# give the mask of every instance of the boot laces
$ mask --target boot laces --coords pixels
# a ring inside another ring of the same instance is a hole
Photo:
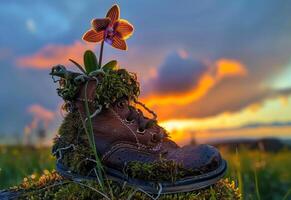
[[[138,124],[138,132],[143,133],[145,132],[145,129],[152,127],[156,122],[157,115],[151,110],[145,106],[146,105],[138,101],[133,101],[137,104],[141,106],[148,112],[152,115],[152,118],[145,117],[142,111],[141,110],[129,105],[129,113],[126,119],[126,121],[131,122],[136,121]]]

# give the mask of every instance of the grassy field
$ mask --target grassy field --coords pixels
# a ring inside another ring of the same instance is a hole
[[[227,175],[230,179],[235,180],[243,195],[243,199],[249,199],[264,200],[273,199],[271,200],[282,199],[287,200],[291,199],[291,151],[282,151],[276,154],[259,151],[253,151],[241,149],[234,153],[229,152],[222,149],[222,153],[228,162],[229,168]],[[50,170],[54,169],[54,158],[51,156],[49,148],[40,148],[42,149],[24,147],[0,146],[0,189],[6,188],[14,185],[20,183],[25,176],[35,174],[39,174],[43,172],[43,170]]]

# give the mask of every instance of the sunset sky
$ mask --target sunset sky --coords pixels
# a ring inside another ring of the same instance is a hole
[[[91,49],[98,53],[98,48],[81,40],[82,35],[90,26],[91,18],[102,18],[110,6],[117,2],[121,9],[121,17],[131,22],[136,29],[133,35],[128,41],[129,50],[125,52],[114,49],[105,45],[105,62],[114,59],[118,60],[120,66],[137,73],[142,92],[140,99],[157,112],[161,124],[172,132],[171,137],[180,143],[188,142],[193,136],[203,141],[213,137],[218,139],[242,137],[267,136],[291,137],[291,1],[258,0],[216,1],[212,0],[200,1],[186,0],[179,2],[172,0],[163,1],[145,0],[126,1],[84,0],[75,1],[69,0],[35,0],[2,0],[0,4],[0,68],[0,135],[13,136],[20,135],[42,124],[54,133],[61,121],[60,108],[62,101],[58,96],[49,73],[52,66],[60,63],[70,67],[69,58],[81,61],[84,50]]]

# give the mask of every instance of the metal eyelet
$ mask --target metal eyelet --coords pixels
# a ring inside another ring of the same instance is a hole
[[[134,119],[130,120],[127,119],[127,117],[124,121],[129,124],[133,123],[134,121]]]
[[[146,133],[145,132],[145,129],[141,130],[138,128],[137,131],[137,133],[142,134]]]
[[[117,103],[117,107],[120,108],[124,108],[125,104],[123,101],[121,101]]]

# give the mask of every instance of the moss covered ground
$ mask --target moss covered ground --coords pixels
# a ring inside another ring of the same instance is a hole
[[[50,200],[52,199],[61,200],[65,199],[70,200],[104,199],[119,200],[127,200],[131,199],[142,200],[148,200],[157,198],[161,200],[168,200],[172,199],[181,200],[186,200],[223,199],[231,199],[235,200],[241,198],[238,188],[235,187],[235,183],[230,181],[227,179],[222,179],[214,185],[208,188],[197,191],[185,193],[161,195],[159,197],[155,195],[151,195],[126,186],[110,182],[103,191],[96,182],[91,181],[75,182],[65,179],[58,175],[58,173],[54,171],[50,172],[46,170],[41,176],[32,175],[34,176],[25,177],[20,185],[12,187],[11,191],[20,192],[18,199],[33,200]]]
[[[242,199],[251,200],[265,199],[268,200],[287,200],[291,198],[291,175],[290,171],[291,165],[291,150],[284,150],[277,153],[271,153],[262,151],[254,150],[238,149],[237,153],[221,149],[221,151],[224,157],[228,162],[229,167],[226,176],[230,180],[234,180],[235,184],[240,190],[242,194]],[[0,189],[4,189],[15,185],[19,185],[27,175],[34,175],[31,177],[39,177],[43,172],[43,170],[52,171],[55,167],[55,158],[51,154],[51,148],[37,148],[18,146],[0,146]]]

